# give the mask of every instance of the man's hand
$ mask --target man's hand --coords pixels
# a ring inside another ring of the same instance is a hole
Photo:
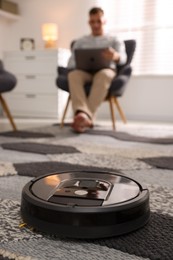
[[[103,54],[104,58],[110,61],[116,61],[114,62],[118,63],[120,59],[120,57],[119,53],[115,51],[116,50],[111,47],[110,47],[108,48],[107,49],[103,51]]]

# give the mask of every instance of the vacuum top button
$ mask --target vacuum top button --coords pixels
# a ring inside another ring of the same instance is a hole
[[[84,190],[76,190],[74,193],[77,195],[82,195],[80,196],[84,195],[87,195],[88,193],[88,191]]]

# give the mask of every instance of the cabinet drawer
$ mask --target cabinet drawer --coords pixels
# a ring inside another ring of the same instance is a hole
[[[5,64],[6,69],[11,72],[17,75],[24,74],[55,74],[57,69],[57,63],[56,59],[54,59],[47,57],[38,57],[34,56],[31,58],[27,59],[27,57],[21,58],[22,59],[17,58],[11,59],[6,59]]]
[[[40,75],[32,74],[28,74],[26,75],[21,75],[17,76],[17,80],[18,80],[17,84],[14,90],[13,89],[13,93],[36,93],[47,94],[56,94],[57,92],[57,88],[55,83],[56,77],[56,75]]]
[[[4,96],[7,102],[11,112],[14,116],[30,117],[34,118],[39,117],[50,117],[54,118],[58,116],[57,101],[57,95],[48,95],[24,94],[19,94],[5,93]]]

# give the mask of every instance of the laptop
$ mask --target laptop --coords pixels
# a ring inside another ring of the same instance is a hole
[[[90,72],[95,72],[105,68],[110,68],[110,66],[111,62],[107,60],[103,57],[103,50],[104,52],[105,48],[100,48],[98,49],[77,49],[74,51],[76,64],[76,68],[82,70]]]

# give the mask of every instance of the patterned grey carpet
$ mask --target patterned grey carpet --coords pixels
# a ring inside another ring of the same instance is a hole
[[[126,140],[121,140],[117,138],[105,135],[88,133],[80,135],[73,133],[68,126],[62,129],[55,125],[37,129],[31,129],[25,133],[23,131],[17,135],[10,133],[0,135],[0,260],[26,260],[83,259],[92,260],[99,259],[124,260],[128,259],[141,260],[147,259],[156,260],[172,260],[173,232],[173,171],[172,167],[173,149],[173,144],[167,141],[172,139],[169,129],[154,129],[149,127],[131,128],[125,127],[126,134]],[[20,215],[20,204],[22,187],[34,177],[47,173],[58,171],[68,170],[66,169],[86,169],[109,170],[114,171],[118,170],[123,174],[135,179],[142,184],[147,186],[150,192],[150,197],[151,217],[149,223],[141,229],[122,236],[105,239],[85,240],[62,239],[54,236],[50,236],[37,232],[26,226],[19,226],[23,222]],[[131,135],[147,137],[144,143],[144,139],[136,138],[133,142]],[[153,137],[157,139],[157,143],[153,142]],[[148,137],[152,142],[145,142]],[[130,133],[130,139],[127,138]],[[160,162],[160,166],[156,165]],[[97,128],[102,131],[103,129]]]

